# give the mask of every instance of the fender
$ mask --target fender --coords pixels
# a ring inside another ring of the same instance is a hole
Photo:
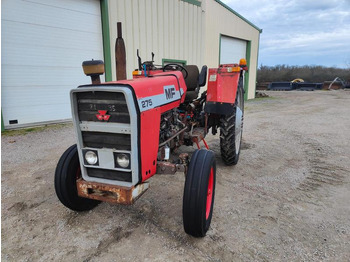
[[[243,88],[243,75],[242,70],[240,66],[235,64],[226,64],[221,66],[218,68],[209,68],[208,80],[207,97],[205,108],[205,112],[210,113],[225,115],[230,114],[233,112],[236,99],[237,89],[239,88]]]

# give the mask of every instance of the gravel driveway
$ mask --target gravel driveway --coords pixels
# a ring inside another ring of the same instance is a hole
[[[75,140],[72,125],[53,127],[24,135],[2,136],[2,185],[1,189],[2,205],[2,256],[2,261],[229,261],[350,261],[350,91],[340,91],[288,92],[268,92],[271,98],[257,99],[246,103],[242,153],[238,165],[233,167],[226,167],[220,159],[218,136],[210,136],[207,140],[210,148],[217,153],[217,183],[214,212],[211,226],[206,237],[200,240],[184,234],[182,223],[182,199],[184,180],[183,174],[155,176],[151,179],[151,188],[132,206],[120,206],[103,203],[93,210],[85,213],[76,213],[65,208],[58,200],[54,191],[53,180],[55,167],[60,156]]]

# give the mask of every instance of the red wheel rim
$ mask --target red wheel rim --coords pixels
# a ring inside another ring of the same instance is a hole
[[[210,214],[212,204],[213,194],[214,177],[214,173],[213,168],[211,168],[209,177],[207,193],[206,208],[206,219],[208,219]]]

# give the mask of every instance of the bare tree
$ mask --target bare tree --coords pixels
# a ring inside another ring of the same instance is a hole
[[[318,82],[331,81],[338,77],[346,81],[350,82],[350,60],[348,61],[346,69],[333,67],[315,66],[317,65],[307,66],[309,65],[301,66],[290,66],[286,65],[266,66],[262,65],[258,68],[257,81],[258,83],[269,82],[273,82],[292,81],[293,79],[300,78],[307,82]]]

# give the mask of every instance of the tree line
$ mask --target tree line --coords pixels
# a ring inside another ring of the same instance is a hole
[[[321,83],[325,81],[331,81],[338,77],[339,77],[345,81],[350,81],[350,69],[344,69],[332,67],[316,66],[292,66],[286,65],[266,66],[262,65],[258,68],[257,75],[257,83],[270,82],[288,82],[293,80],[297,78],[300,78],[307,82]]]

